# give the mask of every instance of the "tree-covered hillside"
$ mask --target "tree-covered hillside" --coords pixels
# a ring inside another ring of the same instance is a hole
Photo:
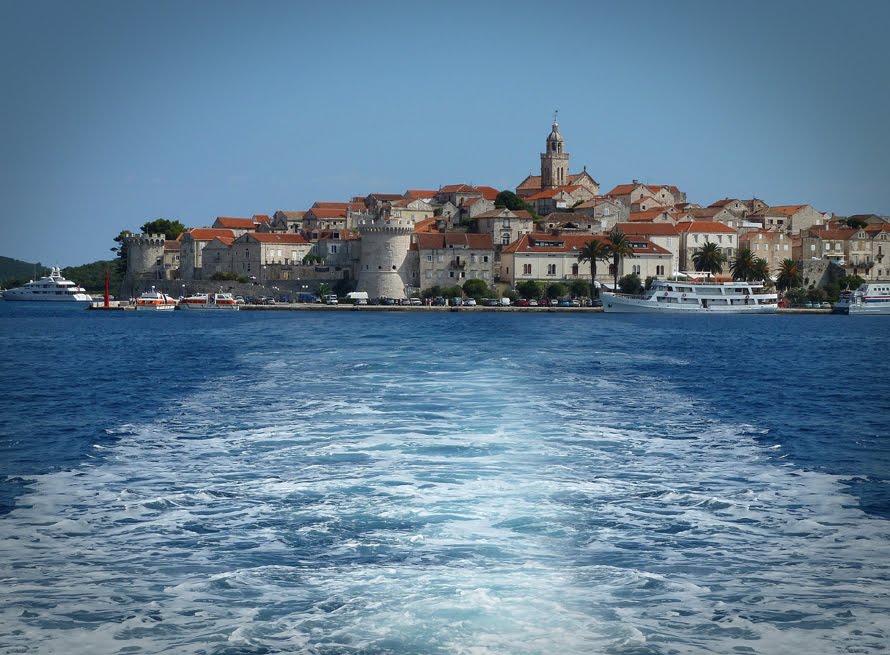
[[[63,268],[61,272],[63,276],[75,282],[86,289],[88,293],[99,294],[104,293],[104,274],[107,269],[110,275],[110,288],[113,295],[121,287],[122,278],[116,260],[98,261],[78,266]]]
[[[0,256],[0,287],[9,288],[26,282],[31,279],[35,279],[48,271],[48,268],[39,263],[31,263],[7,257]]]

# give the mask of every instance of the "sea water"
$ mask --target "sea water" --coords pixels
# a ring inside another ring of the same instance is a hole
[[[820,316],[625,316],[563,313],[247,312],[232,314],[101,312],[0,303],[0,502],[0,653],[385,654],[461,654],[878,653],[890,650],[890,393],[888,323],[880,318]]]

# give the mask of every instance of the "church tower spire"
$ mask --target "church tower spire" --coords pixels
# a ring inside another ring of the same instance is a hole
[[[568,184],[569,155],[565,150],[564,139],[558,130],[558,112],[554,117],[551,133],[547,138],[545,152],[541,154],[541,189],[554,188]]]

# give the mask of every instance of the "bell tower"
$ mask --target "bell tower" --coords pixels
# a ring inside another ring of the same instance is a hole
[[[546,151],[541,154],[541,189],[554,188],[568,184],[569,168],[569,155],[565,150],[564,139],[558,130],[558,111],[554,116],[551,132],[546,141]]]

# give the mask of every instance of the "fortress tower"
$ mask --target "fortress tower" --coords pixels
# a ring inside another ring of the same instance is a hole
[[[123,241],[127,249],[127,277],[138,278],[162,279],[164,275],[163,261],[165,238],[165,234],[144,234],[126,237]]]
[[[367,292],[371,298],[384,297],[399,299],[407,297],[406,287],[411,285],[412,268],[416,271],[416,267],[411,266],[411,245],[414,232],[414,222],[409,219],[396,219],[372,218],[367,215],[360,219],[357,228],[361,236],[361,252],[357,282],[357,290]]]
[[[541,190],[548,189],[569,184],[569,155],[565,150],[564,138],[559,132],[557,119],[554,118],[551,132],[546,141],[546,152],[541,153]]]

